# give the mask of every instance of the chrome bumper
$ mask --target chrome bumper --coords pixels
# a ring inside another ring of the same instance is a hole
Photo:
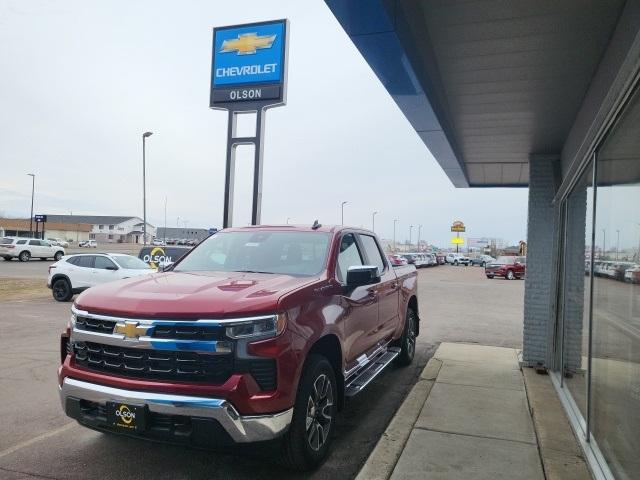
[[[164,414],[211,418],[217,420],[235,442],[244,443],[270,440],[278,437],[286,432],[291,421],[293,413],[292,408],[283,412],[269,415],[241,416],[230,403],[222,399],[165,394],[120,389],[81,381],[69,378],[65,378],[59,392],[63,410],[66,410],[66,399],[70,397],[90,401],[104,405],[108,402],[117,402],[146,405],[150,411]]]

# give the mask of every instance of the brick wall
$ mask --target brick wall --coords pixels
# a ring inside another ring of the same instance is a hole
[[[523,362],[528,365],[540,364],[548,366],[548,355],[552,347],[550,329],[552,322],[551,316],[556,294],[555,290],[556,252],[557,213],[552,201],[557,190],[559,175],[559,163],[557,158],[531,158],[529,164],[529,191],[527,236],[528,246],[525,285],[523,343]]]

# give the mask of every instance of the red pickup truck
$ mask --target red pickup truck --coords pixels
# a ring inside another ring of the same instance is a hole
[[[372,231],[316,225],[310,226],[261,226],[225,229],[208,238],[164,272],[113,282],[88,289],[76,299],[68,328],[61,336],[61,364],[58,374],[61,403],[66,414],[83,425],[97,430],[203,447],[280,439],[283,463],[302,471],[315,468],[326,458],[337,413],[346,399],[359,393],[392,361],[405,366],[413,360],[419,327],[416,272],[413,266],[391,267]]]

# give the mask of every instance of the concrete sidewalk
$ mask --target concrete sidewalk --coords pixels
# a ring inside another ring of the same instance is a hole
[[[502,479],[545,480],[545,473],[538,443],[538,437],[530,409],[524,378],[515,349],[452,343],[442,343],[360,472],[357,480],[454,479]],[[562,465],[570,465],[570,470],[561,471],[561,478],[584,479],[591,478],[575,448],[567,448],[563,450],[574,452]],[[560,428],[563,434],[553,431],[542,432],[544,437],[559,437],[570,443],[575,441],[567,421],[554,423],[550,429]],[[536,421],[535,426],[548,423]]]

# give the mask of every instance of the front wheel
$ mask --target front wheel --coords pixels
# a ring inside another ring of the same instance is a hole
[[[60,251],[58,251],[54,256],[54,260],[57,261],[58,261],[63,257],[63,253]]]
[[[404,330],[400,342],[401,351],[396,359],[396,364],[400,366],[407,366],[411,363],[415,355],[415,350],[417,331],[417,316],[413,310],[409,308],[406,316]]]
[[[514,272],[512,270],[508,270],[505,277],[508,280],[514,280],[515,278]]]
[[[292,421],[288,431],[283,438],[282,451],[282,463],[289,468],[302,471],[307,471],[317,468],[327,457],[331,441],[331,435],[336,413],[337,388],[335,374],[327,359],[321,355],[311,354],[307,359],[298,388]]]
[[[454,262],[454,266],[458,266],[459,262],[457,260],[455,261]]]
[[[494,277],[494,275],[487,275],[485,276],[489,279],[493,279]]]

